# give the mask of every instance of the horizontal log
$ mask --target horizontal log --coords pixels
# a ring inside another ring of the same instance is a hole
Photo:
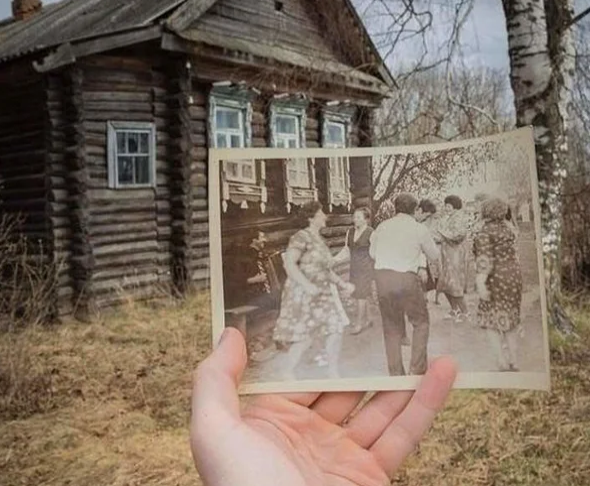
[[[86,116],[93,119],[96,112],[106,112],[109,114],[125,113],[128,119],[135,119],[136,114],[145,113],[152,114],[153,108],[151,102],[144,102],[122,101],[112,100],[114,101],[93,101],[85,103],[84,107]]]
[[[91,201],[98,203],[102,202],[111,203],[118,201],[134,200],[136,201],[141,200],[146,202],[150,201],[153,206],[154,199],[154,190],[151,188],[141,188],[143,189],[113,190],[92,190],[88,191],[88,196]]]
[[[136,252],[127,254],[107,255],[102,255],[98,258],[96,258],[95,267],[96,271],[117,266],[129,266],[138,265],[142,263],[157,261],[158,255],[157,251],[143,252]]]
[[[115,235],[124,233],[127,234],[133,234],[138,233],[138,234],[155,232],[156,228],[156,224],[155,221],[142,222],[138,223],[120,223],[116,221],[112,224],[107,224],[99,225],[93,224],[90,230],[90,236],[93,237],[109,235]]]
[[[208,269],[199,269],[191,273],[191,279],[195,282],[200,282],[205,286],[209,287],[210,277],[210,270]]]
[[[95,294],[99,294],[104,292],[117,291],[123,291],[127,289],[139,286],[146,286],[158,282],[159,278],[159,274],[145,274],[143,275],[139,275],[126,277],[119,279],[111,279],[102,281],[94,282],[92,287]]]
[[[133,121],[150,122],[154,121],[154,115],[150,112],[133,112],[132,114],[121,112],[112,112],[98,111],[94,111],[87,114],[88,120],[93,122],[112,121],[129,121],[131,117]]]
[[[190,252],[191,260],[192,261],[199,260],[197,259],[204,258],[209,258],[209,249],[208,247],[206,248],[191,248]]]
[[[163,268],[158,265],[154,265],[153,263],[143,263],[132,267],[119,267],[103,269],[95,272],[93,276],[93,281],[96,282],[103,280],[114,280],[141,275],[159,275],[168,271],[168,268]]]
[[[208,111],[205,107],[206,106],[191,105],[189,109],[190,117],[192,121],[207,121],[209,116]]]
[[[147,242],[157,241],[158,233],[154,230],[149,231],[121,232],[120,233],[101,235],[93,235],[91,239],[93,245],[98,248],[117,247],[138,242],[144,244]]]
[[[208,255],[200,258],[195,258],[191,259],[190,264],[191,269],[195,270],[200,269],[205,269],[209,271],[210,267],[210,260]]]
[[[118,212],[120,213],[98,214],[92,214],[90,217],[90,222],[92,226],[96,226],[104,224],[111,224],[115,221],[118,223],[136,223],[150,221],[154,221],[154,214],[147,212]]]
[[[110,90],[106,91],[84,91],[83,95],[83,99],[85,103],[85,107],[88,107],[88,102],[118,102],[123,103],[128,102],[150,104],[152,101],[152,95],[148,92],[126,92],[124,91],[120,92]]]
[[[147,240],[145,241],[116,244],[110,244],[94,247],[94,254],[96,258],[108,255],[118,255],[130,253],[137,251],[148,251],[157,249],[157,243],[153,240]]]

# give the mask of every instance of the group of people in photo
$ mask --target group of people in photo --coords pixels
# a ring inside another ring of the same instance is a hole
[[[300,211],[305,226],[292,235],[282,257],[286,278],[281,292],[279,313],[273,332],[273,340],[282,354],[281,377],[286,380],[296,378],[296,370],[307,351],[314,351],[317,367],[326,367],[329,378],[340,377],[339,364],[344,334],[360,334],[380,318],[390,376],[424,374],[428,365],[428,345],[431,321],[429,305],[443,304],[442,295],[450,307],[444,322],[472,323],[486,331],[499,371],[518,371],[517,335],[521,328],[522,279],[517,249],[518,226],[513,223],[509,206],[504,200],[494,197],[479,197],[477,216],[474,221],[465,211],[460,196],[448,195],[440,208],[430,199],[419,200],[410,193],[400,193],[393,201],[394,213],[372,228],[370,209],[359,207],[353,213],[353,225],[346,233],[344,247],[334,256],[322,234],[328,218],[319,202],[308,202]],[[478,296],[477,310],[470,313],[465,297],[471,279]],[[405,370],[402,350],[404,345],[411,346],[409,369]],[[343,276],[335,270],[343,263],[348,263],[349,273]],[[376,299],[378,312],[372,312],[370,303]]]

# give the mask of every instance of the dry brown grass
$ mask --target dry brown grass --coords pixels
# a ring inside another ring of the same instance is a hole
[[[20,392],[19,398],[0,397],[0,485],[4,485],[182,486],[199,484],[190,456],[187,435],[191,371],[209,349],[208,297],[200,294],[183,305],[153,306],[129,304],[92,324],[67,323],[54,329],[33,328],[16,334],[0,335],[0,367],[4,381],[9,380],[10,348],[14,359],[20,348],[20,369],[13,374]],[[553,391],[549,394],[526,392],[457,392],[418,453],[400,474],[394,484],[412,486],[468,486],[480,485],[589,486],[590,480],[590,305],[577,312],[581,340],[572,343],[553,337]]]
[[[5,485],[157,485],[192,486],[198,483],[188,448],[187,429],[191,374],[198,361],[207,353],[210,344],[208,297],[200,294],[183,305],[151,306],[129,304],[92,324],[68,322],[54,329],[32,328],[19,333],[0,335],[0,381],[11,381],[17,391],[0,397],[0,484]],[[5,372],[12,368],[16,371],[12,374]]]

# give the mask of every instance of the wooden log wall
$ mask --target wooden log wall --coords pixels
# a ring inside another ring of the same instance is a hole
[[[191,177],[191,144],[191,122],[190,103],[192,94],[191,69],[190,62],[184,58],[180,58],[170,63],[169,74],[169,100],[168,104],[170,120],[169,133],[170,138],[169,147],[170,182],[171,232],[172,272],[173,280],[178,289],[182,292],[186,291],[191,281],[191,255],[192,247],[191,234],[193,223],[192,207],[193,191]]]
[[[79,67],[74,67],[67,70],[64,75],[64,107],[65,157],[67,196],[70,221],[70,245],[71,255],[70,272],[72,280],[74,312],[81,318],[86,318],[93,308],[93,275],[95,263],[90,231],[90,202],[88,194],[89,182],[89,175],[87,161],[87,136],[84,124],[86,113],[83,93],[84,73]]]
[[[220,0],[192,26],[202,32],[206,32],[216,35],[229,36],[256,43],[263,41],[270,43],[276,48],[280,46],[291,52],[322,59],[341,60],[337,58],[323,31],[320,19],[316,12],[317,8],[313,0],[293,0],[282,2],[282,9],[278,12],[275,0]]]
[[[47,76],[45,80],[45,97],[46,123],[45,132],[47,153],[46,154],[46,210],[49,232],[51,236],[53,259],[56,266],[56,286],[54,302],[60,315],[72,313],[74,309],[74,280],[72,264],[72,228],[68,184],[70,180],[68,163],[66,159],[66,149],[68,141],[66,134],[67,123],[66,119],[65,90],[68,81],[65,75],[53,74]]]
[[[83,61],[85,114],[84,127],[87,133],[87,158],[89,174],[90,232],[95,260],[93,287],[98,307],[116,303],[127,296],[142,298],[154,295],[161,287],[171,283],[171,212],[170,166],[168,159],[169,132],[168,79],[155,58],[136,58],[128,56],[111,56],[101,55]],[[107,121],[154,122],[156,127],[156,187],[145,189],[108,189]]]
[[[191,138],[192,143],[191,158],[192,215],[191,235],[190,274],[194,286],[198,288],[206,288],[209,284],[209,239],[207,190],[208,144],[208,86],[200,83],[195,80],[192,84],[192,102],[189,110],[190,114]]]
[[[48,248],[49,238],[45,209],[45,145],[44,88],[42,78],[29,78],[9,83],[0,83],[0,213],[18,215],[23,218],[21,229],[36,249]]]

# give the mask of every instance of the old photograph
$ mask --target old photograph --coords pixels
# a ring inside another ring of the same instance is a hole
[[[216,340],[225,326],[237,327],[246,337],[249,361],[242,391],[412,389],[435,357],[450,354],[459,365],[458,387],[478,388],[493,387],[546,389],[549,383],[548,352],[540,242],[537,187],[532,130],[525,128],[495,136],[461,142],[409,147],[330,149],[270,149],[210,150],[210,193],[213,335]]]

